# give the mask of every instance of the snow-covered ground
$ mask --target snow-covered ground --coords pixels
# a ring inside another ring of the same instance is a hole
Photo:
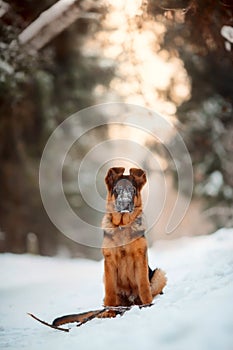
[[[96,319],[78,328],[73,325],[69,333],[60,332],[46,327],[27,316],[26,312],[32,312],[44,320],[51,321],[57,316],[68,313],[73,313],[101,307],[103,296],[102,276],[103,272],[103,262],[96,262],[85,260],[70,260],[58,258],[45,258],[27,255],[20,255],[4,254],[0,255],[0,274],[1,278],[0,293],[0,349],[41,349],[45,350],[60,349],[72,350],[101,349],[135,349],[208,350],[233,350],[233,229],[223,229],[212,235],[189,238],[183,238],[173,241],[156,243],[149,253],[150,265],[154,267],[159,266],[167,271],[168,283],[164,295],[155,298],[153,307],[140,310],[136,307],[129,311],[124,316],[113,319]]]

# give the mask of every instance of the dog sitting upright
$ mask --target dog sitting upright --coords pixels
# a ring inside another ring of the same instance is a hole
[[[30,314],[34,318],[38,321],[50,327],[62,330],[69,331],[58,326],[69,323],[77,322],[79,326],[95,318],[115,317],[117,315],[123,315],[128,308],[133,305],[138,305],[149,306],[156,295],[161,294],[166,284],[167,279],[164,272],[160,269],[151,270],[148,265],[147,252],[147,244],[145,236],[145,227],[143,219],[141,192],[143,186],[146,182],[146,175],[143,170],[134,168],[130,169],[130,175],[124,175],[124,168],[120,167],[114,167],[109,170],[105,179],[108,191],[107,200],[107,210],[102,222],[104,233],[103,245],[102,249],[104,257],[104,273],[105,293],[104,304],[105,308],[98,310],[93,310],[81,313],[66,315],[56,318],[51,325]]]
[[[143,218],[141,192],[142,188],[146,182],[146,175],[143,170],[134,168],[130,169],[130,175],[123,175],[125,168],[121,167],[114,167],[109,170],[105,179],[108,191],[107,198],[107,210],[102,222],[102,226],[104,231],[104,237],[102,250],[104,257],[104,275],[105,291],[104,306],[111,306],[150,305],[154,297],[162,292],[167,280],[164,272],[160,269],[151,270],[148,265],[147,250],[147,244],[145,236],[145,226]]]

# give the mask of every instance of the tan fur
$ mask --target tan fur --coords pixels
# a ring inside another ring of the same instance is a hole
[[[165,273],[159,269],[155,270],[154,274],[150,282],[149,279],[147,249],[147,243],[144,236],[145,228],[142,212],[142,207],[141,190],[146,181],[146,176],[144,171],[140,169],[130,169],[130,175],[124,176],[124,168],[111,168],[108,173],[105,180],[107,185],[108,190],[106,212],[102,222],[102,226],[105,233],[102,250],[104,257],[104,277],[105,291],[104,306],[126,306],[136,304],[151,304],[154,297],[161,293],[166,283]],[[114,183],[122,177],[128,179],[134,183],[137,189],[134,199],[134,210],[130,213],[120,213],[115,211],[114,206],[115,199],[112,190]],[[106,313],[106,317],[109,317]]]

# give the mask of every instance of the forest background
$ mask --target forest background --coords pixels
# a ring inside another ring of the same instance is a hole
[[[153,229],[151,239],[171,238],[179,236],[210,233],[221,227],[232,227],[233,221],[232,199],[233,195],[233,72],[233,6],[230,0],[211,0],[117,1],[61,0],[57,2],[52,0],[27,1],[0,1],[0,155],[0,252],[33,253],[44,255],[65,254],[71,256],[100,257],[99,249],[83,246],[65,237],[50,220],[43,206],[39,188],[39,164],[46,142],[56,127],[70,115],[87,107],[102,103],[119,101],[146,107],[165,115],[175,126],[184,139],[192,160],[194,175],[194,189],[191,205],[183,221],[174,233],[168,237],[164,232],[167,217],[176,197],[176,174],[170,162],[164,163],[164,169],[169,185],[169,197],[163,213]],[[64,189],[67,199],[74,210],[88,216],[90,211],[77,187],[77,179],[73,169],[78,168],[89,147],[84,137],[64,167]],[[99,129],[88,141],[94,145],[101,141],[104,134],[112,131]],[[153,153],[160,153],[159,144],[148,142],[147,146]],[[150,162],[144,162],[144,168],[150,170]]]

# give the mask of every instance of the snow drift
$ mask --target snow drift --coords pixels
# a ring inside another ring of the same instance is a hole
[[[45,320],[50,321],[59,315],[84,311],[101,307],[104,293],[102,280],[103,268],[103,262],[96,262],[85,260],[71,260],[59,258],[46,258],[27,255],[0,254],[1,277],[0,296],[1,300],[0,313],[0,349],[65,349],[69,350],[78,349],[136,349],[208,350],[232,350],[233,343],[233,229],[222,229],[212,235],[157,242],[149,252],[149,260],[151,267],[161,267],[167,272],[168,284],[164,291],[164,295],[157,297],[154,301],[154,307],[142,309],[135,307],[123,316],[112,319],[96,319],[79,328],[72,325],[71,333],[64,333],[45,327],[27,316],[26,312],[32,312]]]

